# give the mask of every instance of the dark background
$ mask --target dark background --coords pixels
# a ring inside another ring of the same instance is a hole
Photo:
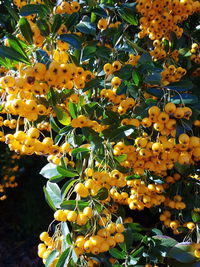
[[[43,187],[47,180],[40,175],[39,172],[43,166],[47,163],[46,159],[40,157],[32,156],[30,157],[23,157],[20,160],[21,167],[17,177],[18,187],[7,189],[7,199],[3,201],[0,201],[0,267],[25,267],[44,266],[41,262],[37,255],[37,246],[39,242],[39,236],[42,231],[46,231],[53,218],[53,212],[46,203],[43,191]]]

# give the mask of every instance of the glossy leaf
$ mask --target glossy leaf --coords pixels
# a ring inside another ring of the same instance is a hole
[[[60,176],[60,174],[57,170],[57,166],[56,165],[52,163],[49,163],[43,167],[40,172],[40,174],[44,177],[48,179],[51,178],[55,176],[58,177],[56,176]]]
[[[82,33],[87,34],[95,35],[96,33],[96,25],[93,23],[89,21],[91,20],[87,17],[85,17],[80,23],[76,25],[76,29]]]
[[[78,207],[82,210],[89,205],[89,203],[85,201],[82,201],[78,200],[80,201],[72,200],[65,200],[67,201],[63,201],[61,205],[61,208],[72,210],[73,210],[77,207]]]
[[[66,259],[71,255],[71,248],[67,248],[61,255],[59,258],[58,262],[56,263],[55,267],[62,267],[66,266],[65,263]]]
[[[173,83],[172,83],[166,86],[166,88],[173,90],[180,91],[190,91],[193,87],[193,83],[191,81],[187,80],[183,81],[185,80],[181,81]]]
[[[81,41],[79,37],[77,35],[73,34],[62,34],[61,36],[60,34],[60,39],[63,41],[68,43],[73,47],[77,49],[80,49],[81,47]]]
[[[78,173],[75,172],[68,169],[63,168],[62,166],[57,166],[57,169],[58,173],[66,177],[74,177],[78,176]]]
[[[70,125],[71,119],[71,118],[67,112],[66,112],[62,109],[58,107],[54,107],[54,109],[56,113],[58,121],[63,125]]]
[[[182,242],[177,244],[169,251],[168,256],[173,258],[177,260],[178,262],[185,263],[192,263],[196,261],[196,257],[193,255],[192,248],[192,243],[186,242]]]
[[[45,267],[50,267],[53,262],[58,255],[59,255],[59,251],[57,250],[53,250],[50,254],[46,260]]]
[[[20,53],[14,50],[13,48],[4,46],[2,45],[0,45],[0,57],[5,58],[6,58],[17,61],[25,63],[29,63],[28,59],[25,57]]]
[[[108,198],[108,189],[104,187],[102,187],[98,192],[96,196],[94,197],[99,200],[104,200]]]
[[[53,183],[52,183],[48,181],[47,183],[46,190],[51,200],[56,208],[60,208],[60,204],[62,203],[61,193],[60,189],[57,184]]]
[[[47,36],[49,35],[50,31],[49,26],[46,21],[47,20],[41,19],[37,19],[36,23],[38,27],[39,28],[42,35],[46,37]]]
[[[115,248],[111,248],[109,251],[110,255],[115,258],[121,260],[125,259],[126,255],[127,254],[123,251],[118,250],[120,249]]]
[[[40,16],[44,16],[48,14],[49,12],[49,11],[46,5],[40,4],[30,4],[23,6],[20,10],[20,15],[23,16],[28,16],[34,14],[39,14]]]
[[[29,44],[32,44],[33,42],[33,33],[31,29],[30,25],[27,19],[25,18],[20,18],[19,23],[18,21],[19,28],[21,32],[21,33],[25,39]]]
[[[61,26],[62,22],[62,18],[60,14],[55,14],[53,19],[53,23],[51,27],[51,31],[52,33],[56,33],[59,29]]]

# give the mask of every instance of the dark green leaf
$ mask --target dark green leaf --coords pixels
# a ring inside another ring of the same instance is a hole
[[[116,76],[123,80],[128,80],[130,79],[132,75],[133,67],[134,66],[130,65],[126,64],[128,65],[123,66],[119,71],[115,72],[115,76]]]
[[[82,210],[86,207],[90,206],[89,205],[89,203],[85,201],[82,201],[78,200],[80,201],[72,200],[65,200],[67,201],[63,201],[61,205],[61,208],[72,210],[73,210],[77,207],[78,207]]]
[[[55,267],[62,267],[66,266],[65,263],[66,259],[70,256],[71,252],[71,248],[67,248],[61,255],[59,258],[58,262],[57,262]]]
[[[41,33],[44,37],[48,36],[50,32],[49,27],[49,26],[46,21],[47,20],[41,19],[37,19],[36,23],[38,27],[39,28]]]
[[[73,119],[77,117],[77,106],[73,103],[70,101],[69,102],[69,110],[70,114]]]
[[[126,227],[124,232],[123,233],[123,234],[125,238],[126,249],[129,250],[132,245],[133,241],[136,241],[135,238],[137,234],[138,235],[140,234],[138,233],[133,233],[132,229],[130,227]],[[139,241],[141,240],[136,240]]]
[[[121,7],[118,10],[118,12],[121,18],[124,19],[124,20],[132,25],[136,26],[138,25],[138,21],[136,17],[136,11],[134,7],[135,7],[135,3],[134,3],[131,5],[125,4]]]
[[[104,200],[108,198],[108,189],[104,187],[102,187],[98,192],[96,196],[94,197],[99,200]]]
[[[75,13],[71,14],[65,14],[64,24],[66,25],[68,30],[72,30],[70,29],[78,22],[79,18],[79,13]]]
[[[75,157],[79,154],[80,156],[80,154],[84,156],[88,154],[90,151],[90,149],[86,148],[75,148],[74,150],[73,148],[71,155]]]
[[[57,166],[57,169],[58,173],[66,177],[72,177],[79,176],[77,175],[79,174],[74,171],[72,171],[68,169],[66,169],[60,166]]]
[[[61,37],[60,38],[63,42],[67,42],[68,43],[73,47],[77,49],[81,49],[81,41],[79,37],[77,35],[73,34],[63,34],[59,36]]]
[[[21,44],[19,39],[14,36],[10,34],[8,36],[7,34],[7,39],[10,47],[14,49],[16,51],[24,56],[27,60],[28,63],[29,60],[26,53],[25,52]]]
[[[173,258],[177,260],[178,262],[185,263],[192,263],[196,261],[196,257],[194,255],[192,251],[192,243],[186,242],[182,242],[177,244],[169,251],[168,256]]]
[[[19,20],[19,15],[18,14],[13,7],[10,6],[10,4],[4,4],[6,8],[10,14],[15,20],[17,23]]]
[[[186,80],[182,80],[182,81],[172,83],[166,86],[166,88],[173,90],[180,91],[190,91],[193,87],[193,83],[190,81]]]
[[[50,196],[45,187],[45,185],[43,188],[45,196],[46,201],[51,208],[52,208],[55,212],[56,208]]]
[[[117,259],[121,259],[121,260],[125,259],[126,256],[126,252],[122,251],[120,251],[120,250],[116,248],[113,248],[109,250],[110,255]]]
[[[61,191],[62,199],[64,199],[70,189],[77,180],[78,179],[72,179],[68,181],[63,185],[63,188],[62,186]]]
[[[31,29],[30,25],[27,19],[25,18],[20,18],[19,23],[18,21],[19,28],[21,32],[21,33],[28,43],[31,44],[33,43],[33,33]]]
[[[50,123],[51,127],[55,132],[59,133],[60,132],[60,128],[59,127],[52,116],[50,118]]]
[[[29,63],[28,59],[21,54],[14,50],[13,48],[0,45],[0,57],[5,58],[6,58],[17,61],[25,63]]]
[[[23,6],[20,10],[20,15],[23,16],[28,16],[33,14],[37,14],[43,17],[44,16],[48,14],[49,12],[49,11],[46,5],[40,4],[30,4]]]
[[[88,60],[89,59],[94,56],[97,49],[96,46],[87,46],[85,47],[84,48],[82,54],[82,61]]]
[[[62,18],[60,14],[55,14],[53,19],[53,23],[51,27],[51,31],[52,33],[56,33],[59,29],[62,23]]]
[[[84,17],[84,18],[80,23],[76,25],[77,30],[85,34],[89,34],[94,35],[96,34],[96,25],[93,23],[89,21],[91,20],[87,17]]]

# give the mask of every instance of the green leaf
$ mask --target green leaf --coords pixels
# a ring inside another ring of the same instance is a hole
[[[52,116],[50,118],[50,123],[51,127],[55,132],[59,133],[60,132],[60,128],[59,127]]]
[[[57,118],[59,122],[63,125],[70,125],[71,121],[71,118],[67,112],[63,111],[64,110],[60,108],[55,106],[54,109],[54,110],[56,113]]]
[[[186,80],[182,80],[182,81],[172,83],[166,86],[166,88],[173,90],[180,91],[190,91],[193,87],[193,83],[190,81]]]
[[[96,8],[92,9],[92,12],[101,17],[105,18],[109,17],[108,16],[106,12],[103,8],[99,7],[94,7]]]
[[[7,35],[7,41],[8,39],[9,46],[22,55],[27,59],[27,63],[29,60],[26,53],[25,52],[21,44],[19,39],[14,36],[10,34]]]
[[[79,200],[80,201],[72,200],[65,200],[67,201],[63,201],[61,205],[61,208],[66,209],[73,210],[77,207],[78,207],[82,210],[86,207],[90,206],[89,205],[89,203],[88,202]]]
[[[95,199],[102,200],[104,200],[108,198],[108,189],[104,187],[102,187],[98,192],[96,196],[95,195]]]
[[[52,163],[49,163],[43,167],[40,172],[40,173],[43,177],[48,178],[48,179],[53,177],[56,176],[60,175],[56,168],[58,167],[56,165]]]
[[[122,154],[122,155],[115,157],[114,158],[120,163],[124,161],[125,159],[126,161],[127,155],[128,154]]]
[[[133,81],[136,86],[138,86],[140,82],[141,78],[137,70],[134,70],[132,74]]]
[[[136,26],[138,25],[138,21],[136,17],[136,12],[135,7],[134,9],[136,3],[132,3],[132,5],[130,4],[124,4],[123,6],[118,9],[118,14],[119,12],[120,17],[130,24]]]
[[[176,162],[175,165],[175,170],[177,170],[180,174],[184,175],[186,173],[188,173],[186,172],[190,169],[190,165],[182,165],[178,162]]]
[[[62,18],[60,14],[55,14],[53,18],[53,22],[51,28],[51,32],[55,34],[60,28],[62,23]]]
[[[81,41],[79,37],[77,35],[73,34],[64,34],[60,35],[60,40],[64,41],[62,42],[67,42],[69,44],[73,47],[77,49],[81,49]]]
[[[76,118],[77,118],[77,106],[73,103],[70,101],[69,102],[69,110],[70,114],[73,119]]]
[[[190,52],[190,48],[181,48],[183,49],[179,49],[179,54],[184,57],[189,57],[193,54]]]
[[[59,254],[59,251],[57,250],[53,250],[50,254],[46,260],[45,267],[50,267],[50,266],[55,259]]]
[[[84,17],[84,18],[80,23],[76,25],[76,29],[81,32],[85,34],[89,34],[94,35],[96,34],[96,25],[93,23],[89,21],[91,20],[87,17]]]
[[[70,29],[78,22],[79,18],[79,13],[74,13],[70,15],[69,14],[65,14],[65,18],[63,24],[65,24],[68,30],[72,30]]]
[[[123,258],[124,260],[126,256],[126,252],[124,251],[120,251],[119,249],[115,248],[111,248],[109,251],[110,255],[117,259],[123,260]]]
[[[83,127],[82,130],[83,135],[85,136],[87,140],[91,143],[92,147],[94,150],[99,148],[103,146],[102,145],[103,140],[99,135],[99,134],[95,132],[95,131],[88,127]]]
[[[33,14],[37,14],[42,17],[47,15],[49,12],[49,11],[46,5],[42,4],[30,4],[23,6],[20,10],[20,15],[23,16],[28,16]]]
[[[192,211],[192,219],[194,223],[196,223],[200,221],[200,214],[194,211]]]
[[[153,73],[147,76],[146,77],[144,80],[145,83],[151,84],[155,85],[154,84],[158,85],[157,84],[159,85],[161,82],[161,77],[160,72],[153,72]]]
[[[57,168],[58,173],[62,175],[62,176],[69,177],[73,177],[78,176],[78,173],[75,172],[64,168],[60,166],[55,167]]]
[[[87,82],[86,83],[84,88],[83,91],[84,92],[94,88],[101,88],[102,90],[103,86],[102,87],[101,83],[99,79],[92,79],[91,81]]]
[[[62,128],[59,132],[60,136],[62,134],[66,134],[70,132],[70,131],[74,129],[70,126],[66,126]]]
[[[73,185],[78,179],[72,179],[68,181],[63,185],[63,187],[61,189],[61,193],[62,199],[64,199],[70,189]]]
[[[31,29],[30,25],[27,19],[25,18],[20,18],[19,23],[18,21],[19,28],[21,32],[21,33],[28,43],[31,44],[33,43],[33,33]]]
[[[18,52],[13,49],[13,48],[0,45],[0,57],[5,58],[6,58],[17,61],[25,63],[29,63],[28,59]]]
[[[43,189],[45,196],[46,201],[51,208],[52,208],[55,212],[56,208],[52,200],[51,199],[51,198],[44,185]]]
[[[87,46],[85,47],[84,48],[82,54],[82,61],[88,60],[89,59],[94,56],[97,49],[96,46]]]
[[[136,127],[128,125],[126,126],[121,126],[116,129],[110,128],[112,129],[108,129],[103,131],[103,135],[107,138],[112,142],[115,142],[120,140],[130,135],[134,132],[134,128]]]
[[[130,175],[126,177],[126,180],[141,179],[141,176],[136,174],[132,175]]]
[[[97,46],[97,49],[95,54],[97,58],[101,58],[107,60],[111,59],[110,58],[110,57],[112,50],[110,48],[103,46]]]
[[[53,183],[52,183],[48,181],[47,183],[46,190],[51,200],[56,208],[60,208],[60,204],[62,203],[61,193],[60,189],[57,184]]]
[[[167,256],[175,259],[179,262],[184,263],[192,263],[196,261],[196,257],[194,255],[192,251],[192,243],[187,242],[183,242],[175,245],[169,252]]]
[[[13,7],[12,7],[8,4],[4,4],[6,8],[12,17],[12,19],[13,17],[15,21],[18,22],[19,20],[19,15],[18,14]]]
[[[65,262],[68,257],[70,256],[71,252],[71,248],[70,247],[68,248],[63,252],[59,258],[58,262],[57,262],[55,267],[62,267],[66,266]],[[69,260],[68,261],[69,263]]]
[[[77,157],[75,156],[82,154],[80,155],[86,156],[90,151],[90,149],[86,148],[76,148],[72,150],[71,154],[73,157]]]
[[[153,248],[152,249],[152,253],[158,256],[160,255],[165,257],[171,248],[175,246],[177,243],[178,242],[174,239],[168,236],[160,235],[156,235],[158,236],[153,236],[152,239],[155,243],[155,247]]]
[[[138,232],[139,232],[143,230],[143,227],[138,223],[129,223],[128,225],[133,231]]]
[[[130,256],[134,258],[142,256],[142,254],[144,250],[144,246],[141,246],[140,248],[133,252]]]
[[[131,248],[133,241],[135,241],[135,239],[134,239],[136,235],[141,235],[138,233],[133,233],[132,229],[130,227],[126,227],[124,233],[123,231],[124,238],[125,236],[125,240],[126,248],[127,250]],[[138,241],[140,241],[139,239]]]
[[[49,27],[49,26],[46,21],[47,20],[41,19],[37,19],[36,23],[41,33],[44,37],[48,36],[50,32]]]
[[[128,80],[130,79],[132,75],[133,67],[133,66],[128,64],[124,66],[119,70],[120,71],[115,72],[115,76],[116,76],[123,80]]]

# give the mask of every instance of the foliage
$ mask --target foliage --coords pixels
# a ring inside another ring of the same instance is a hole
[[[14,0],[15,8],[7,10],[16,24],[13,34],[5,32],[5,37],[0,46],[1,79],[1,114],[0,122],[5,131],[0,133],[0,141],[7,143],[10,149],[21,155],[38,155],[47,157],[49,163],[39,172],[48,180],[44,189],[46,201],[53,210],[55,222],[49,228],[48,232],[41,233],[38,255],[46,266],[158,266],[198,266],[200,256],[199,235],[199,163],[200,159],[199,116],[199,46],[196,39],[199,30],[194,20],[200,9],[200,3],[196,1],[122,1],[103,0],[97,2],[92,0],[76,2],[28,1]],[[148,210],[161,220],[153,226],[147,228],[137,222],[139,212]]]

